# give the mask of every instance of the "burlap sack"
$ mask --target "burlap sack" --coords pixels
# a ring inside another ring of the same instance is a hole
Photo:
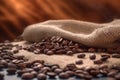
[[[28,41],[37,42],[46,37],[53,36],[60,36],[64,38],[78,42],[88,46],[101,47],[118,47],[120,44],[120,39],[119,41],[120,35],[120,25],[119,20],[114,20],[113,22],[100,24],[96,23],[87,22],[74,20],[48,20],[50,21],[46,21],[41,23],[31,25],[27,27],[24,31],[22,35],[23,38]]]

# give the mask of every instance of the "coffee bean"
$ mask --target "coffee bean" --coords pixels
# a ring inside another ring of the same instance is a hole
[[[95,59],[94,64],[102,64],[103,63],[102,60],[96,60]]]
[[[32,71],[31,74],[35,75],[33,76],[36,77],[38,73],[36,71]]]
[[[78,65],[83,64],[83,61],[81,60],[77,60],[75,63]]]
[[[96,76],[100,73],[99,70],[90,70],[90,74],[93,76]]]
[[[53,71],[57,74],[58,74],[62,72],[63,70],[59,68],[58,68]]]
[[[81,73],[74,75],[78,78],[85,78],[85,75]]]
[[[110,58],[110,55],[108,54],[101,54],[101,57],[105,57]]]
[[[9,75],[12,75],[16,73],[16,68],[8,68],[7,71]]]
[[[17,68],[17,66],[16,65],[12,63],[8,63],[8,68]]]
[[[71,51],[67,51],[67,53],[65,54],[69,55],[73,55],[73,52]]]
[[[21,77],[23,78],[21,79],[28,79],[26,80],[30,79],[33,79],[34,77],[35,76],[31,73],[23,73]]]
[[[49,77],[50,78],[54,79],[56,75],[56,73],[52,72],[47,72],[47,74]]]
[[[40,80],[46,80],[47,78],[48,77],[44,74],[42,73],[40,73],[37,75],[37,79]]]
[[[119,73],[115,75],[115,78],[118,80],[120,80],[120,73]]]
[[[59,74],[59,78],[65,79],[69,78],[69,75],[67,73],[63,72]]]
[[[101,57],[100,60],[103,61],[107,61],[108,59],[108,57],[106,55],[105,57]]]
[[[71,64],[67,64],[65,68],[67,68],[69,70],[73,70],[77,68],[75,64],[73,63],[69,63]]]
[[[95,54],[91,54],[90,53],[89,58],[92,60],[96,59],[96,55]]]
[[[51,50],[50,50],[45,54],[49,55],[53,55],[55,53]]]
[[[112,77],[113,77],[118,73],[115,71],[110,71],[107,76]]]
[[[83,53],[81,53],[76,56],[79,58],[84,58],[85,56],[85,54]]]
[[[103,64],[98,67],[101,69],[107,69],[108,67],[108,65],[107,64]]]
[[[90,48],[89,47],[88,52],[94,52],[97,51],[93,48]]]
[[[66,73],[71,77],[75,75],[76,74],[72,71],[69,70],[64,73]]]
[[[120,58],[120,54],[112,54],[112,58]]]

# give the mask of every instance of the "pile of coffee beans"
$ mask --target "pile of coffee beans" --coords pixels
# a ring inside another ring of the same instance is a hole
[[[120,53],[120,47],[116,48],[94,48],[88,47],[79,43],[69,40],[63,38],[58,36],[52,36],[54,37],[50,37],[42,40],[42,41],[37,43],[33,43],[31,46],[24,48],[26,50],[32,52],[36,54],[45,54],[49,55],[58,54],[62,54],[71,55],[76,53],[89,52],[107,52],[112,53],[117,52],[115,53]]]
[[[49,78],[50,79],[58,79],[56,78],[72,80],[81,79],[89,80],[93,78],[97,78],[106,77],[112,78],[114,80],[120,80],[120,65],[113,65],[109,67],[107,67],[109,66],[101,63],[103,63],[109,59],[111,57],[116,58],[120,58],[119,49],[108,49],[94,48],[90,48],[78,43],[68,40],[62,38],[57,36],[56,38],[55,36],[50,38],[44,39],[41,42],[37,43],[33,43],[29,46],[24,48],[22,48],[22,46],[17,45],[13,45],[11,42],[7,41],[3,42],[5,43],[0,43],[0,80],[4,80],[4,76],[7,76],[3,73],[2,72],[1,74],[2,70],[6,69],[7,75],[16,75],[22,79],[28,80],[36,78],[38,80],[45,80]],[[67,64],[64,68],[62,68],[58,65],[60,64],[51,64],[44,62],[46,61],[40,60],[30,61],[23,56],[21,55],[15,55],[22,49],[26,50],[32,52],[33,52],[36,54],[48,54],[46,55],[61,54],[72,55],[75,53],[79,53],[77,57],[80,58],[84,58],[87,56],[82,52],[106,52],[115,53],[113,54],[107,55],[109,54],[101,54],[101,58],[98,60],[96,60],[96,56],[95,53],[90,54],[89,56],[90,60],[93,60],[93,63],[96,64],[101,64],[97,67],[87,67],[79,68],[75,65],[80,65],[84,64],[82,60],[78,60],[74,63]],[[116,53],[113,52],[116,50]],[[70,77],[75,77],[73,78]],[[14,51],[13,49],[14,47]]]

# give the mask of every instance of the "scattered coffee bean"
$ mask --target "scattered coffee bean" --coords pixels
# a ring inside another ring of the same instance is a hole
[[[21,79],[28,79],[26,80],[30,79],[33,79],[34,77],[35,76],[31,73],[23,73],[21,77],[23,78]]]
[[[102,64],[103,63],[102,60],[96,60],[95,59],[94,64]]]
[[[88,52],[94,52],[97,51],[93,48],[90,48],[89,47]]]
[[[44,74],[42,73],[40,73],[37,75],[37,79],[40,80],[46,80],[47,78],[48,77]]]
[[[58,74],[62,72],[63,70],[59,68],[58,68],[53,71],[57,74]]]
[[[71,51],[67,51],[67,53],[65,54],[69,55],[73,55],[73,52]]]
[[[77,60],[75,63],[78,65],[83,64],[83,61],[81,60]]]
[[[49,52],[48,50],[46,54],[49,55],[53,55],[55,53],[51,50],[49,50]]]
[[[120,54],[112,54],[112,58],[120,58]]]
[[[102,57],[99,59],[102,61],[107,61],[108,59],[108,57],[106,56]]]
[[[63,72],[59,74],[59,78],[65,79],[69,78],[69,74],[68,74],[64,72]]]
[[[47,74],[49,77],[50,78],[54,79],[56,75],[56,73],[52,72],[47,72]]]
[[[91,54],[90,53],[89,58],[92,60],[96,59],[96,55],[95,54]]]
[[[119,73],[115,75],[115,78],[118,80],[120,80],[120,73]]]
[[[84,58],[85,56],[85,54],[83,53],[81,53],[76,56],[79,58]]]
[[[8,75],[12,75],[16,73],[16,68],[9,68],[7,69]]]

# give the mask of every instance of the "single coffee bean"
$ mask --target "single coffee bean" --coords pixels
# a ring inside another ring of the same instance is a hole
[[[21,77],[23,78],[21,79],[33,79],[34,77],[35,76],[31,73],[23,73]]]
[[[55,53],[51,50],[50,50],[45,54],[49,55],[53,55]]]
[[[75,63],[78,65],[83,64],[83,61],[81,60],[77,60]]]
[[[119,73],[115,75],[115,78],[118,80],[120,80],[120,73]]]
[[[73,51],[67,51],[67,53],[65,54],[69,55],[73,55]]]
[[[85,75],[81,73],[77,74],[74,75],[78,78],[85,78]]]
[[[102,60],[96,60],[95,59],[94,64],[102,64],[103,63]]]
[[[115,71],[110,71],[107,76],[112,77],[113,77],[118,73]]]
[[[85,56],[85,54],[83,53],[81,53],[76,56],[79,58],[84,58]]]
[[[58,68],[53,71],[57,74],[58,74],[62,72],[63,72],[63,70],[59,68]]]
[[[9,68],[7,69],[8,75],[12,75],[16,73],[16,68]]]
[[[97,51],[93,48],[90,48],[89,47],[88,52],[94,52]]]
[[[90,53],[89,58],[92,60],[96,59],[96,55],[95,54],[91,54]]]
[[[65,79],[69,78],[69,74],[68,74],[64,72],[63,72],[59,74],[59,78]]]
[[[120,54],[112,54],[112,58],[120,58]]]
[[[75,75],[76,74],[72,71],[69,70],[64,73],[66,73],[71,77]]]
[[[37,79],[40,80],[46,80],[47,78],[48,77],[44,74],[42,73],[40,73],[37,75]]]
[[[17,68],[17,66],[16,65],[12,63],[8,63],[8,68]]]
[[[100,73],[99,70],[90,70],[90,74],[93,76],[96,76]]]
[[[107,61],[108,59],[108,57],[106,56],[102,57],[99,59],[102,61]]]
[[[108,54],[101,54],[101,57],[105,57],[110,58],[110,55]]]
[[[50,78],[54,79],[56,77],[56,73],[52,72],[47,72],[47,74],[49,77]]]

